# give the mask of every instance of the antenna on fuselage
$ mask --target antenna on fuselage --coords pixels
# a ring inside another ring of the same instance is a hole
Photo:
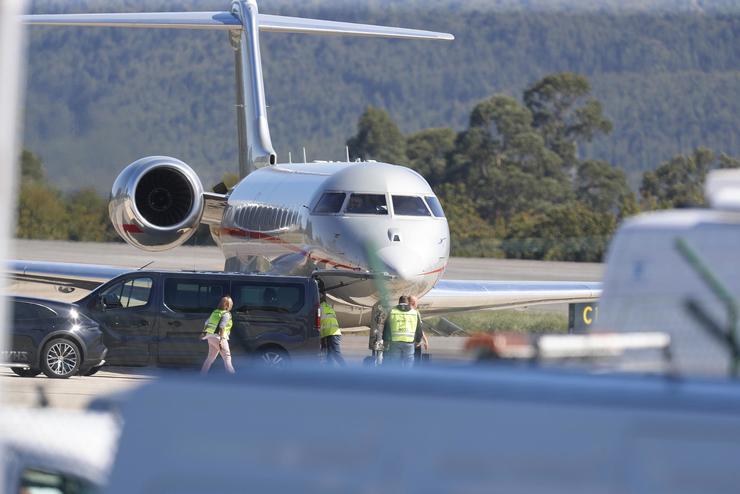
[[[303,149],[303,161],[304,163],[308,163],[306,154],[306,150],[304,146]]]
[[[346,162],[350,162],[350,156],[349,149],[348,145],[345,146],[346,154]]]
[[[292,156],[291,152],[288,152],[289,162],[291,165],[292,163]]]

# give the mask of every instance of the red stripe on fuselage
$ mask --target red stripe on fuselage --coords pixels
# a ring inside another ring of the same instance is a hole
[[[360,268],[334,262],[328,259],[324,259],[313,256],[308,252],[280,238],[261,232],[246,230],[238,228],[225,228],[225,227],[220,229],[223,234],[235,237],[248,238],[258,240],[262,240],[282,245],[294,252],[302,254],[315,262],[327,264],[334,267],[353,270],[359,270]]]

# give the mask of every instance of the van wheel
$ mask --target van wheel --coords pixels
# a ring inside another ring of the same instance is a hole
[[[41,369],[12,367],[11,369],[17,376],[24,377],[34,377],[41,373]]]
[[[279,369],[287,367],[290,361],[287,352],[280,348],[274,347],[269,347],[258,350],[257,355],[259,364],[264,367],[269,368],[274,368]]]
[[[50,378],[68,378],[78,372],[81,364],[81,352],[75,343],[69,340],[62,338],[55,338],[48,342],[44,347],[41,356],[41,363],[42,369],[45,375]]]

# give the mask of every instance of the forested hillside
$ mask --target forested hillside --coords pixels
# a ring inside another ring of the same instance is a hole
[[[643,171],[700,146],[738,157],[740,151],[737,117],[740,113],[740,13],[733,2],[628,2],[629,10],[618,9],[620,2],[606,2],[603,9],[584,8],[589,2],[551,2],[556,8],[512,9],[513,2],[414,2],[410,4],[383,1],[339,2],[260,1],[261,12],[432,29],[455,33],[456,42],[417,42],[267,34],[262,36],[266,83],[273,139],[280,159],[286,161],[291,150],[295,159],[305,145],[309,159],[342,158],[345,141],[356,133],[358,118],[368,105],[387,110],[405,135],[430,127],[447,127],[459,132],[466,129],[472,107],[496,93],[522,99],[522,90],[550,73],[569,71],[585,75],[613,130],[579,146],[579,159],[603,159],[626,171],[629,184],[636,190]],[[225,33],[84,28],[32,28],[28,39],[30,47],[24,145],[42,157],[50,180],[66,192],[89,186],[106,192],[121,167],[146,154],[169,154],[192,164],[207,185],[217,182],[225,172],[236,170],[233,58]],[[105,2],[35,2],[35,12],[134,10],[222,10],[228,1],[126,2],[122,5]]]

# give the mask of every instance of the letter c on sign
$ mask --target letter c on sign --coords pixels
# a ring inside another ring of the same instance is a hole
[[[586,325],[590,325],[593,321],[591,314],[593,312],[593,308],[590,306],[588,306],[584,308],[582,316],[583,320]]]

